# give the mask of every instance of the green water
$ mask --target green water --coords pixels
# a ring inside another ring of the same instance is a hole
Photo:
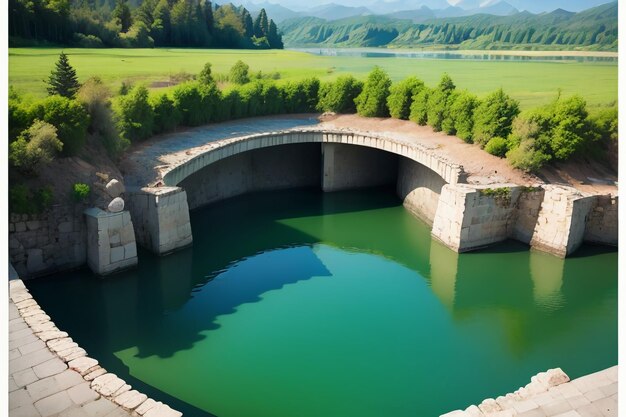
[[[81,271],[26,283],[53,320],[111,372],[116,373],[138,389],[183,411],[186,416],[255,417],[433,416],[512,391],[529,382],[530,376],[549,368],[562,367],[572,378],[617,364],[617,251],[605,248],[584,246],[574,257],[564,260],[529,250],[527,246],[511,241],[480,252],[459,255],[431,240],[428,227],[408,213],[392,193],[383,189],[325,194],[313,189],[242,196],[192,213],[194,247],[160,259],[141,251],[139,269],[100,279]]]

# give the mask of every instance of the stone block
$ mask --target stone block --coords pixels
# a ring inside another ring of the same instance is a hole
[[[116,247],[112,247],[110,251],[110,263],[113,264],[121,261],[125,259],[124,252],[124,248],[123,246],[120,246]]]
[[[123,393],[117,396],[113,400],[114,402],[123,407],[131,410],[137,407],[145,401],[147,400],[147,396],[135,390],[131,390]]]
[[[125,188],[123,184],[117,180],[116,179],[112,179],[107,184],[105,188],[108,195],[113,198],[119,197],[121,194],[125,192]]]
[[[90,384],[88,382],[84,382],[73,387],[68,390],[67,392],[69,396],[73,403],[78,404],[82,404],[93,401],[97,400],[100,396],[99,394],[90,388]]]
[[[92,371],[97,365],[98,367],[98,361],[92,358],[86,357],[80,357],[69,362],[68,364],[69,368],[74,370],[81,374],[81,375],[85,375]]]
[[[38,272],[44,269],[45,265],[43,259],[43,253],[42,249],[29,249],[27,252],[27,269],[29,273],[33,273]]]
[[[120,244],[125,245],[131,242],[134,242],[135,240],[134,230],[133,229],[132,224],[131,224],[124,226],[120,231]]]
[[[38,221],[27,221],[26,224],[28,230],[37,230],[41,227],[41,223]]]
[[[19,223],[15,223],[15,232],[25,232],[26,230],[26,224],[23,222],[17,222]]]
[[[114,213],[118,213],[123,211],[124,209],[124,201],[121,197],[116,197],[108,204],[107,209],[109,212]]]
[[[46,398],[44,398],[34,403],[34,405],[37,410],[42,417],[47,417],[55,415],[72,406],[73,404],[67,392],[62,391],[57,393]]]
[[[132,242],[125,245],[124,246],[124,259],[130,259],[136,257],[137,255],[136,242]]]
[[[35,374],[39,378],[44,378],[61,373],[66,369],[67,369],[67,365],[61,360],[56,358],[50,360],[36,366],[32,368]]]

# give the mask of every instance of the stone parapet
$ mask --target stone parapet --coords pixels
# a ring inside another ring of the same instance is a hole
[[[163,255],[191,245],[193,240],[189,216],[189,210],[186,193],[181,187],[161,187],[153,188],[145,187],[140,189],[129,189],[127,193],[128,207],[133,217],[137,239],[142,246],[159,255]]]
[[[87,263],[93,272],[100,275],[106,275],[130,267],[134,266],[138,263],[134,230],[129,211],[114,213],[106,212],[98,208],[91,208],[84,211],[87,223]]]

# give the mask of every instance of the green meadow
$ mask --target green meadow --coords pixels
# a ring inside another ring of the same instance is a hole
[[[618,63],[577,62],[571,61],[554,62],[449,60],[398,58],[342,57],[317,56],[297,51],[275,50],[166,49],[75,49],[67,48],[62,50],[67,54],[81,81],[96,75],[116,90],[123,81],[142,82],[153,88],[163,85],[171,76],[181,72],[197,74],[206,62],[212,63],[214,73],[227,74],[231,66],[239,59],[249,64],[251,71],[280,72],[280,83],[314,76],[323,80],[331,80],[343,74],[352,74],[362,80],[375,64],[382,67],[395,82],[409,76],[417,76],[430,85],[435,85],[444,72],[449,74],[459,88],[465,88],[479,95],[484,94],[500,87],[521,102],[522,108],[527,109],[547,103],[557,95],[560,89],[562,95],[581,94],[591,106],[611,104],[617,100],[617,89]],[[43,80],[47,78],[62,49],[56,48],[10,48],[9,53],[9,82],[17,91],[42,97],[46,92]]]

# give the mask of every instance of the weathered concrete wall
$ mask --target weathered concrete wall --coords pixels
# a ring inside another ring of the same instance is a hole
[[[589,214],[584,236],[584,240],[589,242],[618,246],[618,197],[609,195],[598,196]]]
[[[39,215],[11,214],[9,220],[9,259],[21,277],[28,278],[46,274],[61,270],[73,269],[82,265],[86,262],[86,227],[82,213],[85,208],[81,205],[62,205],[54,206],[45,213]]]
[[[517,211],[516,220],[513,226],[511,237],[526,244],[530,244],[534,233],[545,192],[543,188],[537,187],[523,189],[517,201]]]
[[[87,263],[93,272],[100,275],[106,275],[135,265],[138,263],[135,236],[129,211],[110,213],[97,208],[85,209],[87,228]]]
[[[402,199],[405,207],[419,218],[432,226],[437,209],[442,188],[446,183],[443,178],[427,167],[414,161],[404,157],[399,157],[397,186],[396,188],[398,196]]]
[[[298,187],[319,186],[321,182],[321,149],[319,144],[313,143],[295,144],[252,150],[223,159],[209,165],[183,180],[179,185],[187,191],[187,200],[190,210],[247,192],[283,189]]]
[[[348,145],[340,143],[322,143],[322,161],[323,167],[322,190],[328,192],[377,186],[396,184],[398,158],[396,154],[362,146]]]
[[[477,186],[461,184],[452,185],[448,184],[442,188],[442,193],[433,225],[432,235],[451,248],[459,252],[469,251],[499,242],[507,239],[512,233],[516,212],[516,204],[523,187],[512,184],[499,184],[487,186]]]
[[[537,249],[549,252],[560,257],[564,257],[574,252],[583,242],[587,217],[597,197],[587,196],[570,187],[551,185],[544,186],[545,192],[538,218],[530,245]]]
[[[189,209],[186,192],[179,187],[168,187],[150,188],[145,188],[129,190],[127,199],[129,212],[131,212],[137,240],[139,244],[157,254],[162,255],[191,245],[193,240],[189,216]]]

